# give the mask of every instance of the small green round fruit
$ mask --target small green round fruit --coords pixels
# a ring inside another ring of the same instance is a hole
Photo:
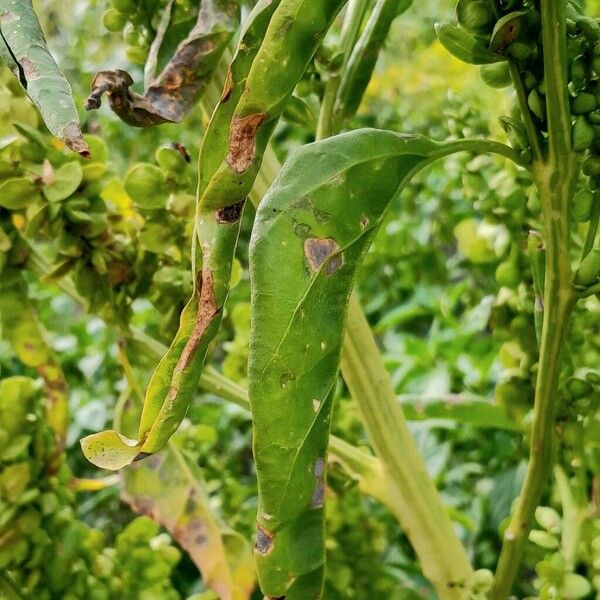
[[[512,261],[508,260],[499,264],[496,270],[495,276],[498,284],[511,289],[515,289],[519,284],[522,278],[520,270],[517,267]]]
[[[459,0],[456,7],[456,13],[459,24],[466,29],[477,32],[491,27],[495,21],[495,16],[491,4],[486,0]]]
[[[600,250],[596,249],[590,252],[582,261],[575,275],[575,279],[574,280],[577,285],[583,286],[587,286],[595,282],[600,275]]]
[[[594,139],[594,129],[584,116],[581,115],[576,118],[573,128],[572,136],[573,148],[576,152],[583,152],[589,148]]]
[[[116,33],[122,31],[127,21],[127,16],[115,9],[109,9],[104,13],[102,21],[105,28],[110,32]]]
[[[111,4],[113,8],[122,13],[128,15],[137,12],[136,0],[111,0]]]
[[[480,66],[480,75],[483,81],[490,87],[500,89],[508,86],[511,82],[511,78],[507,62],[494,63]]]
[[[586,114],[592,112],[596,108],[597,104],[595,96],[592,93],[582,92],[576,96],[572,102],[571,110],[573,114],[577,115]]]
[[[576,193],[573,199],[572,215],[574,220],[581,223],[586,222],[590,219],[591,211],[594,201],[594,195],[590,190],[584,189]]]

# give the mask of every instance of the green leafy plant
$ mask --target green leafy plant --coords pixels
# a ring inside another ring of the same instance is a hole
[[[134,571],[149,594],[179,597],[171,577],[180,557],[149,519],[135,521],[106,549],[69,509],[68,527],[27,488],[35,479],[70,508],[75,490],[120,488],[124,502],[164,527],[189,554],[203,582],[185,592],[249,599],[254,583],[247,542],[214,511],[204,477],[215,468],[201,453],[203,414],[193,409],[199,387],[250,412],[257,497],[254,555],[258,582],[265,599],[322,598],[345,587],[325,572],[329,543],[327,501],[339,488],[337,477],[384,506],[405,534],[424,578],[407,585],[417,597],[505,599],[513,593],[538,598],[585,598],[597,584],[598,370],[596,341],[586,339],[586,326],[596,324],[600,271],[598,228],[600,25],[574,1],[458,0],[456,22],[436,26],[438,42],[456,59],[480,68],[481,79],[494,90],[513,88],[511,114],[500,115],[496,142],[468,106],[446,111],[447,125],[432,127],[432,136],[400,132],[395,118],[388,129],[353,127],[367,118],[358,112],[395,19],[408,11],[411,2],[352,0],[283,0],[138,3],[119,0],[103,16],[107,30],[123,33],[130,62],[145,65],[143,94],[132,91],[133,78],[121,69],[102,69],[94,80],[86,108],[99,108],[103,93],[123,123],[139,127],[179,122],[200,98],[205,117],[201,143],[189,153],[179,142],[162,146],[121,175],[105,142],[97,135],[80,136],[70,88],[47,52],[37,17],[29,3],[0,7],[1,56],[41,111],[50,130],[92,163],[68,154],[40,129],[35,114],[14,126],[0,148],[0,319],[18,370],[36,369],[44,383],[46,427],[35,385],[27,378],[4,378],[7,399],[24,385],[22,406],[32,406],[36,433],[23,412],[14,428],[8,407],[0,483],[0,555],[9,574],[0,579],[10,597],[46,586],[49,599],[63,592],[59,571],[39,569],[30,534],[59,537],[70,550],[82,549],[72,596],[139,597]],[[100,315],[118,338],[118,368],[125,374],[113,428],[82,438],[83,453],[96,467],[124,471],[120,480],[73,478],[63,464],[67,433],[67,370],[62,369],[35,312],[33,274],[59,287],[90,313]],[[382,247],[410,283],[373,299],[367,312],[374,322],[385,305],[392,305],[372,329],[353,287]],[[481,430],[492,429],[499,449],[477,526],[470,492],[452,497],[453,479],[479,473],[463,447],[490,448]],[[423,217],[416,194],[439,198],[427,218],[442,241],[424,251],[408,233],[393,235],[394,211],[415,211],[414,229]],[[151,333],[172,344],[168,348],[137,327],[144,305],[166,315]],[[476,378],[467,347],[476,344],[501,365],[496,374],[483,363]],[[25,93],[6,75],[8,109],[16,113]],[[247,391],[205,361],[228,351],[224,369],[249,387]],[[440,476],[425,453],[428,438],[447,472]],[[397,382],[403,378],[418,391],[397,397]],[[459,349],[450,357],[440,349],[450,336]],[[353,411],[344,428],[335,403]],[[144,395],[137,377],[153,370]],[[452,434],[427,437],[441,422]],[[187,163],[198,153],[198,173],[195,179]],[[40,96],[41,71],[53,82]],[[529,455],[526,463],[516,440],[524,437]],[[412,295],[420,275],[433,279]],[[49,440],[46,449],[34,445],[35,436]],[[411,333],[394,340],[400,324]],[[355,446],[370,442],[375,456]],[[424,326],[431,346],[422,350]],[[475,530],[493,539],[485,546]],[[140,413],[130,401],[143,400]]]

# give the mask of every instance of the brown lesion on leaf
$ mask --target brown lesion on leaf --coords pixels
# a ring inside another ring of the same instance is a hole
[[[268,117],[265,113],[254,113],[243,117],[234,117],[231,124],[227,162],[234,172],[239,174],[245,172],[252,164],[256,156],[256,138],[258,130]]]
[[[220,101],[221,104],[225,104],[230,98],[234,88],[233,79],[231,69],[228,69],[226,79],[222,93]]]
[[[198,307],[195,324],[188,340],[175,367],[175,371],[185,371],[193,359],[204,334],[213,319],[219,314],[220,310],[216,305],[216,301],[214,295],[214,284],[212,274],[209,269],[202,269],[198,274],[197,282],[198,298]]]
[[[311,500],[311,509],[319,509],[323,507],[325,498],[325,460],[320,457],[316,460],[313,473],[314,473],[316,484]]]
[[[241,217],[245,203],[245,199],[241,201],[236,203],[218,210],[216,214],[216,218],[218,223],[223,224],[233,224],[239,221]]]
[[[304,253],[307,258],[310,269],[314,272],[319,272],[325,265],[325,272],[329,277],[344,265],[344,258],[343,253],[339,253],[340,248],[338,244],[334,239],[328,238],[307,238],[304,242]]]
[[[101,106],[101,96],[106,93],[112,110],[127,124],[137,127],[149,127],[168,122],[179,123],[189,113],[204,90],[221,54],[234,32],[237,19],[236,2],[221,6],[216,10],[208,3],[202,3],[198,15],[196,23],[187,36],[179,45],[171,58],[160,74],[150,83],[142,95],[129,90],[134,81],[127,72],[120,70],[107,70],[99,72],[92,83],[92,91],[85,106],[86,110],[94,110]],[[215,24],[219,24],[219,30],[215,31]]]
[[[274,534],[267,529],[263,526],[259,524],[257,527],[256,541],[254,546],[255,552],[262,556],[266,556],[272,551],[274,544]]]
[[[27,81],[29,81],[40,78],[41,74],[35,65],[26,57],[19,58],[19,63],[22,68],[25,77]]]

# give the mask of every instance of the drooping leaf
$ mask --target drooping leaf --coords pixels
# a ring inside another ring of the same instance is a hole
[[[451,54],[460,60],[469,64],[478,65],[488,64],[505,60],[504,57],[495,54],[482,44],[466,30],[453,24],[437,25],[436,26],[436,32],[441,43]]]
[[[13,72],[17,76],[33,102],[40,111],[49,131],[63,141],[70,148],[84,157],[89,156],[89,148],[82,136],[79,124],[79,119],[69,83],[48,51],[42,30],[30,0],[0,0],[0,58]]]
[[[203,0],[200,6],[196,23],[188,35],[179,45],[170,61],[156,78],[152,78],[142,95],[132,92],[133,78],[124,70],[109,70],[98,72],[92,83],[92,92],[87,101],[85,108],[89,111],[101,107],[101,97],[106,93],[112,110],[127,124],[138,127],[148,127],[168,122],[180,122],[192,109],[209,82],[214,70],[237,27],[239,6],[235,0]],[[173,3],[169,2],[164,10],[155,42],[152,47],[146,71],[146,81],[150,79],[156,68],[160,46],[168,25]]]
[[[207,587],[215,591],[222,600],[246,600],[250,597],[255,581],[252,553],[249,543],[239,534],[223,524],[210,507],[201,472],[185,457],[173,441],[160,453],[147,460],[129,466],[123,471],[121,497],[134,511],[148,516],[165,527],[170,534],[188,553],[202,574],[203,581]]]
[[[468,141],[439,144],[420,136],[407,136],[376,130],[359,130],[300,148],[290,157],[259,208],[251,240],[250,267],[253,286],[249,370],[249,393],[254,425],[254,449],[259,487],[257,562],[261,584],[266,595],[294,600],[318,595],[324,564],[324,507],[325,471],[333,391],[336,381],[348,302],[357,269],[393,200],[412,175],[437,158],[472,147]]]

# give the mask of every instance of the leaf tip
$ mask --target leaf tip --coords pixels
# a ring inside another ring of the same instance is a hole
[[[140,460],[141,443],[136,440],[132,440],[124,436],[113,430],[109,430],[90,435],[80,440],[81,447],[84,455],[91,463],[100,468],[111,470],[118,470],[130,464],[136,460]]]

